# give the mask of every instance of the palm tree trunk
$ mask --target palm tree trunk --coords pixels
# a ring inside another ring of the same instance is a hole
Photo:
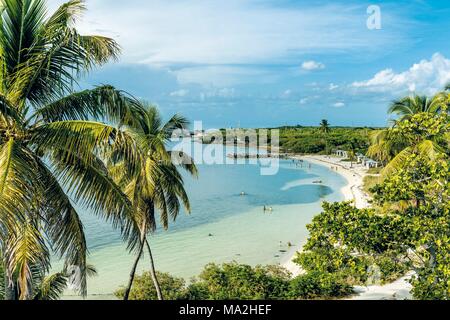
[[[145,223],[143,223],[143,226],[141,230],[141,234],[139,248],[138,254],[134,262],[130,275],[128,286],[127,286],[125,291],[123,300],[125,301],[129,300],[129,296],[131,289],[135,276],[137,267],[140,259],[143,253],[145,241]]]
[[[145,241],[147,246],[148,254],[149,252],[150,264],[150,271],[151,275],[157,294],[158,300],[164,300],[163,297],[161,290],[160,285],[158,281],[155,269],[154,261],[153,258],[152,253],[148,240],[146,239]]]

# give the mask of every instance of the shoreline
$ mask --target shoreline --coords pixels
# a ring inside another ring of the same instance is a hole
[[[351,167],[350,163],[341,162],[342,158],[319,155],[307,155],[303,156],[297,155],[289,156],[290,159],[299,160],[304,160],[311,163],[327,167],[331,170],[339,174],[346,179],[347,183],[341,190],[341,192],[344,196],[344,201],[353,201],[357,208],[361,209],[369,207],[369,202],[370,198],[363,190],[363,180],[367,173],[367,169],[359,165],[355,164]],[[300,250],[296,249],[289,253],[289,258],[285,261],[280,263],[280,265],[289,271],[292,275],[294,277],[298,276],[304,273],[300,266],[294,263],[293,260],[301,249]]]
[[[355,165],[351,167],[350,163],[341,162],[342,158],[328,156],[314,155],[308,155],[304,156],[291,156],[290,159],[305,160],[311,163],[330,167],[346,179],[348,183],[341,189],[346,201],[354,201],[355,206],[360,209],[366,208],[370,207],[370,197],[363,190],[363,183],[364,177],[368,174],[368,170],[360,165]],[[345,299],[347,300],[397,300],[412,299],[411,291],[413,286],[408,282],[415,273],[409,272],[404,276],[391,283],[383,285],[359,286],[355,286],[355,294],[352,296]],[[290,258],[280,265],[289,271],[295,277],[305,273],[300,266],[296,265],[293,261],[299,249],[290,253]]]

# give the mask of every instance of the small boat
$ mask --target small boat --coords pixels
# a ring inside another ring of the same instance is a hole
[[[320,180],[316,180],[318,181],[313,181],[313,184],[321,184],[324,182]]]

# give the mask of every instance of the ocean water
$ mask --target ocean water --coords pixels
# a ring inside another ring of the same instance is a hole
[[[211,262],[219,263],[233,261],[254,265],[261,264],[279,264],[287,260],[292,250],[300,249],[307,239],[306,225],[321,211],[321,202],[326,201],[339,201],[344,199],[340,189],[347,183],[343,177],[326,167],[305,162],[302,167],[297,166],[289,160],[280,160],[280,168],[278,174],[273,176],[260,176],[260,166],[251,164],[237,165],[199,165],[199,179],[195,179],[185,176],[186,187],[191,201],[192,211],[190,215],[180,214],[176,222],[171,223],[169,231],[158,229],[157,233],[149,238],[152,248],[157,270],[188,279],[199,274],[205,265]],[[110,297],[115,290],[127,282],[134,256],[126,251],[126,247],[121,241],[120,234],[100,219],[87,213],[82,213],[90,252],[89,263],[95,265],[99,275],[89,280],[89,294],[93,296]],[[138,273],[150,268],[146,254],[139,264]],[[264,212],[264,206],[273,208],[272,212]],[[323,184],[313,184],[317,180],[321,180]],[[246,196],[240,196],[241,192],[245,192]],[[294,246],[289,248],[288,242]]]

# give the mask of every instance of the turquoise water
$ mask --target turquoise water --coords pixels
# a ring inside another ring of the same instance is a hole
[[[280,160],[280,170],[276,176],[261,176],[259,165],[225,165],[199,166],[200,175],[198,181],[186,176],[186,188],[191,199],[192,211],[191,215],[180,214],[176,222],[171,224],[169,231],[158,230],[157,234],[150,238],[157,269],[188,279],[198,274],[207,263],[233,261],[254,265],[259,264],[278,264],[288,259],[289,241],[297,250],[303,245],[307,237],[306,226],[316,214],[320,212],[322,201],[339,201],[343,199],[340,189],[347,183],[343,177],[323,166],[303,164],[303,168],[295,166],[290,160]],[[90,251],[89,262],[97,268],[98,276],[89,280],[89,295],[109,295],[120,286],[126,283],[134,257],[128,253],[121,241],[119,233],[97,218],[85,213],[82,217],[85,227]],[[139,265],[139,272],[148,268],[148,260],[146,255]],[[263,206],[273,207],[273,213],[264,212]],[[323,184],[312,184],[316,180],[321,180]],[[240,196],[240,192],[245,192],[247,196]]]

